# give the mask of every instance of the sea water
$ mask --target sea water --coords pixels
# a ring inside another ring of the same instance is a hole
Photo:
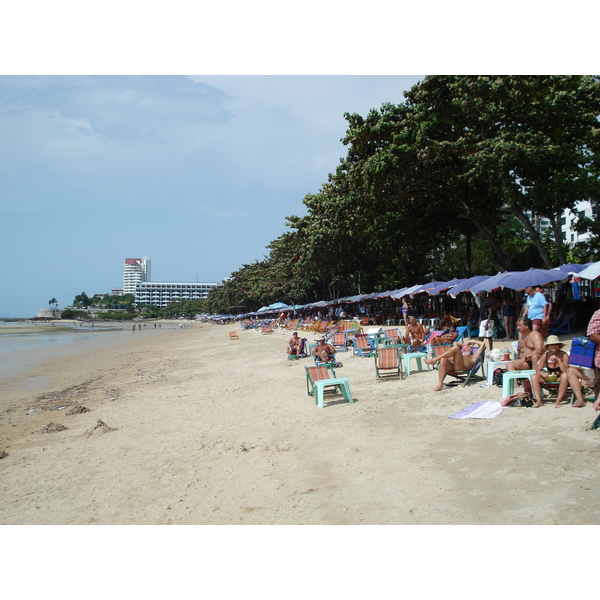
[[[54,327],[44,324],[35,325],[31,322],[0,322],[0,383],[12,377],[30,373],[49,359],[66,358],[90,350],[120,346],[133,341],[141,336],[156,335],[162,332],[172,331],[177,326],[173,324],[165,324],[155,328],[152,322],[133,332],[131,323],[95,323],[93,327],[89,324],[58,324]],[[42,385],[42,380],[35,383],[35,387]]]

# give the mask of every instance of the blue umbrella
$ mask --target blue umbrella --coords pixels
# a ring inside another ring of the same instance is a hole
[[[516,290],[520,290],[530,286],[544,285],[544,284],[565,279],[571,275],[568,272],[557,269],[545,270],[532,268],[526,271],[512,273],[507,275],[498,281],[499,286],[510,289]]]
[[[449,295],[454,298],[460,293],[464,292],[469,291],[472,286],[484,280],[489,278],[489,276],[481,276],[477,275],[479,276],[474,276],[463,281],[455,286],[449,291]]]
[[[577,274],[593,264],[593,261],[582,265],[578,264],[570,263],[562,265],[551,270],[559,269],[559,270]]]
[[[432,281],[425,284],[423,284],[417,287],[418,288],[409,293],[412,299],[415,295],[428,291],[441,284],[447,282],[436,281]]]
[[[471,293],[475,295],[481,291],[490,291],[498,288],[502,285],[499,282],[504,278],[508,276],[513,274],[515,272],[505,272],[489,277],[470,287]]]
[[[446,282],[442,283],[434,288],[428,290],[428,295],[439,295],[443,291],[447,290],[466,280],[464,279],[456,279],[456,278]]]

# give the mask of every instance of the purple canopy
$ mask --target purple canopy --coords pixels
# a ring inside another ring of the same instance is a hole
[[[455,286],[449,291],[449,295],[454,298],[461,292],[469,291],[472,286],[484,280],[489,278],[489,276],[474,276],[463,281]]]
[[[571,275],[567,272],[558,269],[546,270],[530,268],[529,270],[510,274],[498,281],[499,285],[505,288],[516,290],[520,290],[530,286],[544,285],[544,284],[565,279]]]

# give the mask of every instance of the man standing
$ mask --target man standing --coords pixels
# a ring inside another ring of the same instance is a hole
[[[595,378],[594,391],[596,398],[593,407],[596,411],[600,411],[600,394],[599,396],[600,388],[600,309],[594,312],[588,325],[587,336],[590,340],[596,344],[596,348],[594,358],[594,364]]]
[[[545,308],[548,304],[542,293],[536,292],[532,286],[528,286],[525,290],[527,295],[526,302],[526,307],[523,316],[529,318],[532,322],[532,327],[533,331],[539,332],[541,328],[542,323],[545,313]]]
[[[489,349],[492,350],[493,346],[494,322],[492,319],[492,310],[493,308],[491,299],[489,299],[486,291],[482,291],[480,294],[479,321],[479,340],[484,341],[486,337],[488,339]]]
[[[548,337],[549,331],[549,325],[551,317],[551,312],[553,307],[552,298],[550,294],[544,293],[544,288],[538,285],[535,288],[536,293],[539,293],[543,295],[547,303],[544,307],[544,311],[542,319],[541,330],[540,330],[544,340]]]

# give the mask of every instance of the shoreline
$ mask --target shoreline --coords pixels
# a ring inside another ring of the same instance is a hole
[[[501,389],[471,385],[432,392],[438,373],[413,371],[404,381],[375,382],[373,360],[340,353],[344,366],[337,375],[348,378],[355,403],[331,402],[320,410],[306,393],[304,367],[313,364],[310,359],[286,361],[285,348],[291,332],[279,329],[269,336],[234,326],[199,324],[154,336],[148,331],[129,335],[129,342],[109,348],[88,348],[68,360],[54,356],[35,372],[45,389],[32,392],[25,387],[26,378],[13,377],[2,388],[0,404],[0,450],[9,454],[0,461],[0,524],[516,524],[598,524],[600,520],[600,489],[597,462],[599,432],[588,430],[595,416],[590,402],[584,409],[546,405],[541,409],[510,408],[494,419],[456,421],[447,417],[479,400],[500,400]],[[89,412],[66,414],[77,406],[88,408]],[[50,422],[69,429],[48,432]],[[239,340],[229,340],[228,331],[239,331]],[[111,430],[96,429],[99,419]]]

